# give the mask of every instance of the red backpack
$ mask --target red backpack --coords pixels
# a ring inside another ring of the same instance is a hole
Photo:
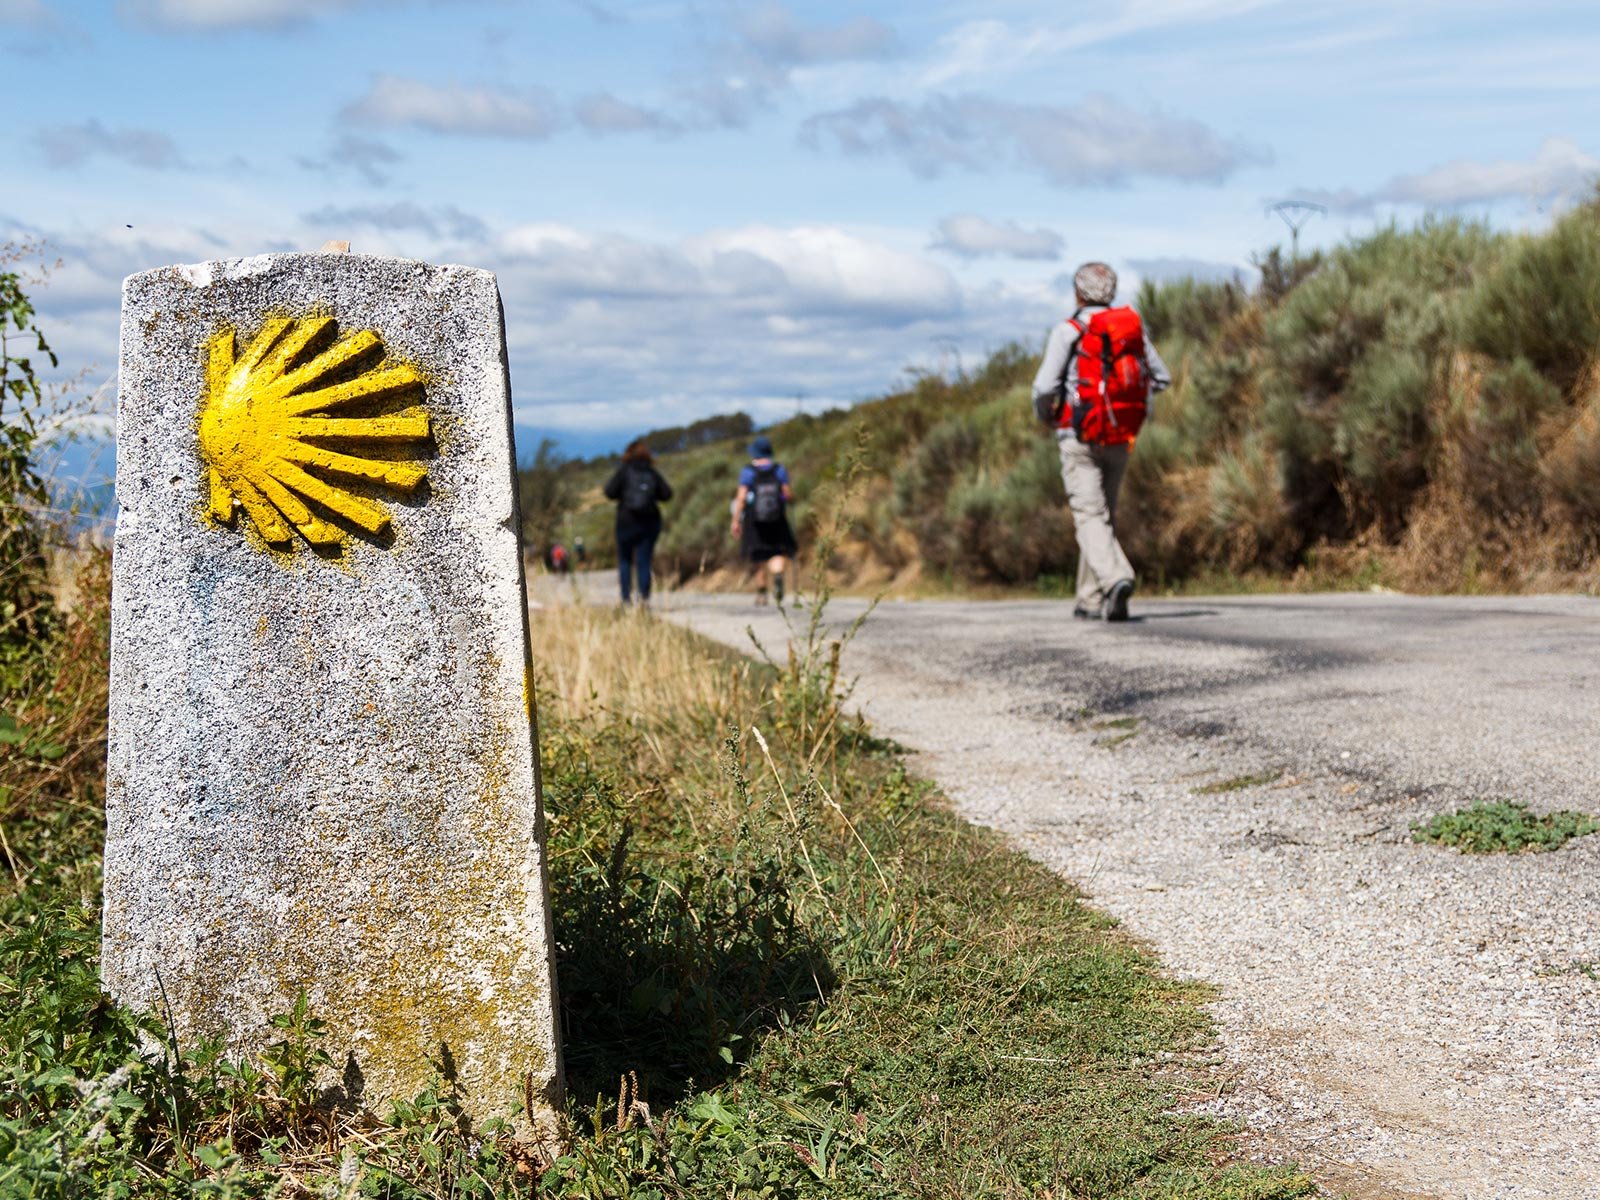
[[[1075,352],[1078,356],[1077,395],[1063,408],[1061,423],[1064,428],[1070,424],[1083,444],[1114,445],[1133,443],[1146,417],[1149,386],[1145,376],[1145,341],[1141,318],[1131,307],[1117,307],[1094,312],[1085,325],[1076,314],[1068,321],[1080,334]]]

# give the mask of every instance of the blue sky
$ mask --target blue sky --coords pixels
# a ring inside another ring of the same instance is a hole
[[[575,448],[737,407],[763,420],[850,402],[894,387],[907,368],[944,369],[1014,339],[1037,342],[1068,305],[1063,279],[1084,258],[1111,260],[1130,295],[1142,276],[1237,270],[1284,233],[1263,207],[1299,195],[1331,206],[1304,234],[1310,245],[1436,210],[1484,217],[1503,227],[1536,227],[1589,191],[1600,166],[1600,15],[1583,3],[1147,0],[1095,7],[1005,0],[802,4],[768,0],[79,0],[0,0],[0,44],[8,85],[0,191],[0,239],[44,238],[63,263],[38,301],[66,370],[103,382],[114,368],[120,277],[153,266],[352,240],[356,249],[492,268],[505,295],[518,426],[558,432]]]

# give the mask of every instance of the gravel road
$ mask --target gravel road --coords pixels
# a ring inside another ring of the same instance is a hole
[[[1247,1125],[1261,1157],[1295,1157],[1331,1190],[1359,1197],[1419,1196],[1487,1200],[1596,1200],[1600,1195],[1600,834],[1553,853],[1472,857],[1410,842],[1410,823],[1480,798],[1517,798],[1537,807],[1600,812],[1600,601],[1576,597],[1419,599],[1385,594],[1146,601],[1125,626],[1070,621],[1067,604],[1041,601],[885,603],[873,614],[845,660],[860,682],[855,696],[878,730],[906,744],[970,820],[1001,829],[1156,947],[1174,972],[1218,984],[1223,1056],[1218,1098],[1204,1108]],[[661,610],[716,638],[748,648],[747,626],[781,647],[784,623],[746,598],[676,595]],[[829,616],[848,619],[861,604],[841,600]]]

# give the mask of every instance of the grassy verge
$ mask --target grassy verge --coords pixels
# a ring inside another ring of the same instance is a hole
[[[321,1032],[313,1012],[283,1014],[282,1041],[249,1063],[227,1063],[212,1047],[171,1048],[158,1025],[105,1002],[95,980],[97,917],[103,620],[70,625],[75,676],[59,644],[54,681],[23,696],[0,770],[9,881],[0,913],[0,1035],[7,1077],[0,1089],[0,1194],[30,1196],[523,1196],[624,1197],[951,1196],[1267,1198],[1309,1193],[1304,1176],[1230,1162],[1226,1131],[1171,1109],[1200,1080],[1186,1064],[1207,1038],[1202,989],[1164,979],[1154,962],[1050,873],[953,817],[887,746],[842,712],[836,654],[819,644],[775,670],[737,659],[676,628],[632,614],[571,606],[538,614],[534,633],[544,661],[540,703],[572,1140],[557,1162],[534,1161],[494,1129],[467,1129],[449,1082],[371,1118],[326,1110],[315,1092]]]

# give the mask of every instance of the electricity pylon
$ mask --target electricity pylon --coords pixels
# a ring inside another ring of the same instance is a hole
[[[1276,202],[1268,206],[1267,211],[1282,219],[1291,232],[1292,244],[1292,261],[1299,262],[1298,242],[1300,231],[1314,216],[1325,215],[1328,211],[1325,206],[1304,200],[1291,199]]]

